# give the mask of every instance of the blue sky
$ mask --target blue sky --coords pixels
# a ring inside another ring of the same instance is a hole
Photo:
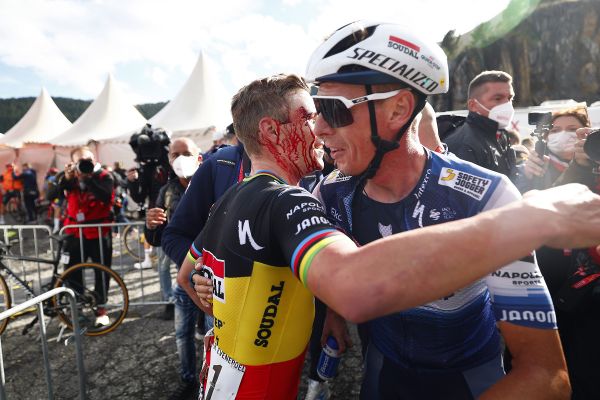
[[[425,0],[414,1],[398,0],[281,0],[162,1],[136,0],[0,0],[0,98],[37,96],[44,85],[52,96],[93,99],[101,90],[108,73],[112,73],[135,104],[170,100],[175,96],[193,69],[200,50],[211,60],[215,78],[221,81],[227,96],[231,96],[239,87],[253,79],[278,72],[292,72],[302,74],[312,50],[329,34],[340,26],[357,19],[371,19],[398,22],[417,29],[439,41],[450,28],[462,33],[491,18],[504,9],[509,1]]]

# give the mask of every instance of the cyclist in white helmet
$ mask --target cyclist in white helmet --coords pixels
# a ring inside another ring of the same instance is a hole
[[[425,41],[416,33],[395,24],[356,22],[337,30],[311,55],[306,79],[319,87],[314,99],[319,116],[314,132],[328,147],[339,171],[334,171],[315,191],[333,221],[362,245],[393,234],[465,218],[519,200],[519,193],[506,177],[463,161],[434,153],[420,145],[413,121],[424,106],[427,96],[448,91],[448,67],[445,54],[437,44]],[[498,265],[496,272],[430,303],[395,314],[375,319],[359,326],[365,357],[365,377],[361,390],[362,399],[470,399],[484,395],[494,398],[566,397],[569,392],[569,381],[557,331],[555,315],[547,288],[532,253],[522,259]],[[433,263],[455,257],[461,253],[481,250],[481,241],[466,242],[459,248],[432,255],[431,243],[425,240],[418,244],[424,257],[430,256]],[[505,375],[502,364],[501,335],[514,357],[512,372]],[[422,273],[434,281],[440,277],[423,269]],[[409,264],[415,260],[407,257],[403,260]],[[375,289],[373,297],[381,292]]]
[[[437,164],[449,162],[426,151],[417,143],[411,121],[425,101],[416,88],[434,92],[445,85],[447,73],[425,75],[419,63],[402,67],[404,57],[379,56],[363,56],[365,64],[369,59],[383,70],[388,57],[390,75],[402,72],[413,89],[402,87],[392,81],[371,83],[372,95],[364,84],[322,82],[316,108],[302,80],[294,76],[279,75],[255,81],[240,90],[232,102],[235,130],[252,160],[253,175],[228,191],[214,206],[203,232],[198,236],[179,272],[179,280],[187,280],[197,258],[203,257],[209,279],[193,274],[198,304],[210,312],[215,307],[215,340],[209,356],[206,398],[245,398],[296,399],[302,359],[312,324],[312,301],[305,287],[348,320],[360,323],[446,296],[460,300],[464,295],[454,291],[545,244],[560,248],[592,245],[599,242],[600,198],[581,185],[550,190],[470,218],[401,233],[359,247],[328,220],[324,210],[308,192],[296,187],[301,177],[322,165],[322,144],[315,132],[328,143],[339,166],[359,177],[367,168],[375,153],[372,141],[394,150],[380,157],[381,169],[371,168],[372,178],[359,179],[368,195],[379,201],[380,192],[370,190],[378,179],[399,181],[418,198],[435,176],[432,160]],[[447,194],[460,191],[468,197],[482,197],[482,204],[505,203],[512,193],[503,178],[460,163],[457,170],[445,169]],[[388,32],[394,32],[394,42],[412,45],[392,49],[416,57],[427,56],[432,70],[447,71],[443,54],[392,25],[369,29],[387,46]],[[554,370],[564,368],[562,359],[555,361],[557,343],[554,336],[542,343],[547,346],[545,357],[559,365],[556,369],[533,369],[526,383],[538,383],[538,372],[544,373],[542,380],[549,386],[568,391],[568,382]],[[462,198],[433,214],[432,203],[427,204],[428,218],[444,221],[463,211],[466,199]],[[330,52],[358,58],[364,53],[350,40],[321,53],[321,60]],[[442,380],[448,390],[442,397],[449,398],[466,394],[464,384]],[[542,285],[534,284],[533,296],[542,298],[539,312],[548,314]],[[529,389],[519,380],[512,384],[527,395]],[[340,224],[339,210],[326,210]],[[349,72],[368,77],[369,70]],[[379,226],[386,235],[394,226]],[[354,33],[343,28],[341,39]],[[390,170],[389,159],[398,165]],[[525,270],[535,272],[530,262]],[[485,290],[482,282],[474,290]],[[312,74],[316,82],[323,76]]]

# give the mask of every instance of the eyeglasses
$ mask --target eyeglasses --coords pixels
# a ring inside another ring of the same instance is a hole
[[[330,127],[334,128],[338,128],[350,125],[354,122],[350,109],[356,105],[371,101],[382,100],[390,98],[396,95],[402,90],[411,90],[408,88],[387,92],[370,94],[352,99],[348,99],[342,96],[328,96],[316,95],[312,96],[317,110],[317,114],[321,114]]]

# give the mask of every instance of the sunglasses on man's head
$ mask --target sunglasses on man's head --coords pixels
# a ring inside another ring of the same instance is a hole
[[[354,122],[350,109],[356,105],[371,101],[382,100],[390,98],[394,96],[404,89],[399,89],[390,92],[376,93],[358,97],[353,99],[348,99],[342,96],[330,96],[316,95],[312,96],[317,110],[317,114],[321,114],[331,128],[338,128],[350,125]],[[408,87],[406,90],[410,90]]]

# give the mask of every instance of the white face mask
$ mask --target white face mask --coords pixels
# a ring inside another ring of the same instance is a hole
[[[563,131],[555,133],[549,135],[547,144],[550,151],[556,154],[564,153],[569,152],[574,152],[575,148],[574,147],[575,143],[577,140],[577,136],[575,132]]]
[[[189,156],[179,155],[173,162],[172,166],[174,171],[178,177],[183,178],[190,178],[195,172],[198,166],[197,158],[193,156]]]
[[[489,112],[488,117],[490,119],[496,121],[501,129],[507,128],[510,124],[514,116],[514,110],[513,105],[511,100],[507,102],[496,106],[491,109],[488,109],[484,106],[476,99],[475,100],[480,106]]]

